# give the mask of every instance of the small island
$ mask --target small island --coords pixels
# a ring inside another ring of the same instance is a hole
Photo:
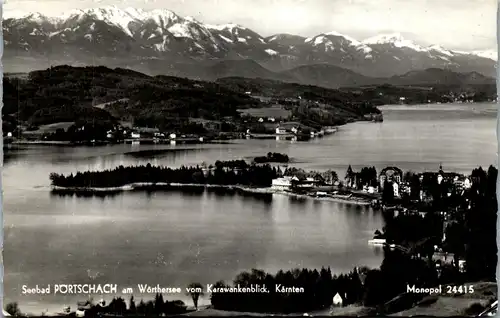
[[[290,159],[289,159],[288,155],[279,153],[273,153],[269,152],[266,156],[262,156],[256,157],[252,160],[256,163],[289,163]]]
[[[192,167],[182,167],[175,169],[167,167],[147,165],[125,167],[120,166],[112,170],[78,172],[74,174],[66,175],[51,173],[50,177],[53,193],[57,194],[100,195],[110,195],[125,191],[155,191],[180,189],[184,191],[205,190],[210,189],[224,191],[228,193],[247,193],[255,195],[266,194],[283,194],[297,198],[311,198],[367,206],[381,197],[378,193],[368,193],[347,188],[338,179],[336,172],[331,170],[323,172],[307,171],[293,167],[285,168],[269,164],[272,160],[285,161],[289,156],[269,153],[266,158],[269,162],[259,163],[253,162],[249,163],[244,160],[217,161],[212,165],[205,164]]]

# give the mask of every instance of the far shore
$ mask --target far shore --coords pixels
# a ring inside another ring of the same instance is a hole
[[[312,199],[322,201],[328,201],[365,206],[371,205],[370,201],[359,198],[355,199],[351,199],[343,195],[331,195],[327,197],[316,197],[305,194],[300,194],[268,188],[256,187],[249,187],[237,185],[219,185],[207,184],[187,183],[143,182],[141,183],[133,183],[117,187],[68,187],[52,186],[53,192],[84,193],[112,193],[139,190],[144,190],[154,188],[178,188],[193,187],[202,188],[223,189],[238,190],[249,193],[266,194],[276,194],[285,195],[298,198]]]

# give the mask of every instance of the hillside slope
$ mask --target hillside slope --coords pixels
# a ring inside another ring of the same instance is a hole
[[[325,88],[258,79],[253,79],[258,85],[253,88],[241,83],[240,78],[231,78],[215,82],[206,82],[168,76],[151,76],[138,72],[119,68],[115,69],[104,67],[74,67],[62,65],[41,71],[35,71],[19,79],[7,74],[4,78],[4,116],[25,122],[29,125],[40,125],[79,120],[115,122],[120,121],[135,121],[152,126],[177,123],[194,118],[213,120],[230,119],[235,122],[241,117],[238,110],[249,108],[270,107],[269,103],[247,94],[249,90],[259,95],[277,99],[282,98],[292,98],[296,101],[287,106],[297,118],[313,122],[315,126],[341,124],[350,121],[363,119],[366,114],[379,113],[378,109],[364,96],[354,92],[333,90]],[[298,93],[305,99],[301,103],[298,99]]]

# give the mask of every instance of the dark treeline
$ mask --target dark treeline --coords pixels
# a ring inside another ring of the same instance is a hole
[[[473,171],[471,176],[473,180],[473,185],[468,194],[466,203],[470,203],[470,208],[460,211],[458,220],[464,220],[457,222],[464,231],[466,236],[457,235],[457,244],[461,255],[465,256],[467,273],[471,279],[478,280],[484,278],[496,280],[497,255],[496,230],[498,205],[497,204],[496,189],[498,170],[494,167],[490,166],[487,172],[480,168]],[[465,245],[465,251],[461,246]]]
[[[414,259],[400,253],[387,250],[385,259],[380,269],[356,268],[348,274],[332,275],[330,268],[318,270],[314,269],[293,269],[285,272],[281,270],[274,275],[255,269],[250,272],[240,273],[230,285],[220,281],[214,284],[214,288],[249,287],[258,285],[267,287],[270,293],[237,293],[227,292],[213,293],[211,297],[211,303],[214,309],[253,312],[280,313],[294,313],[325,309],[333,305],[333,298],[337,293],[342,299],[342,306],[354,304],[370,307],[376,307],[383,304],[398,295],[406,291],[406,284],[416,284],[423,287],[431,287],[438,283],[438,278],[435,267],[428,265],[424,260]],[[303,292],[295,293],[291,292],[285,293],[276,291],[276,285],[280,287],[290,287],[303,288]]]
[[[321,270],[297,269],[285,271],[281,270],[274,275],[255,269],[250,272],[241,272],[234,280],[232,286],[244,288],[254,286],[267,287],[269,293],[244,293],[224,292],[212,293],[211,302],[214,308],[224,310],[229,310],[253,312],[262,312],[291,313],[307,311],[329,307],[332,303],[333,298],[338,292],[344,303],[350,304],[362,301],[364,294],[360,274],[357,269],[347,274],[332,275],[330,268],[322,268]],[[276,286],[281,287],[288,287],[303,288],[305,292],[293,293],[276,292]],[[214,284],[213,288],[227,288],[231,286],[221,281]]]
[[[266,187],[271,186],[272,180],[278,176],[279,172],[277,169],[267,165],[262,166],[250,165],[243,161],[216,161],[215,166],[204,169],[198,166],[194,167],[183,167],[176,169],[166,167],[146,165],[127,167],[120,166],[112,170],[79,172],[65,176],[57,173],[53,173],[49,176],[53,186],[66,187],[70,188],[74,187],[83,188],[101,188],[118,187],[133,183],[170,183],[228,185],[237,185]]]
[[[88,301],[81,306],[85,309],[85,317],[96,317],[103,314],[107,315],[126,316],[140,316],[157,317],[165,315],[176,315],[186,313],[187,307],[184,302],[180,300],[168,301],[164,300],[162,294],[156,294],[155,299],[146,301],[142,300],[137,303],[132,295],[127,304],[126,300],[120,297],[112,299],[108,305],[104,302],[96,304],[91,301]],[[69,316],[76,316],[76,312],[68,313]]]
[[[69,141],[75,143],[87,142],[92,140],[99,141],[110,140],[107,137],[107,132],[115,127],[115,123],[112,121],[85,121],[79,120],[65,130],[62,128],[57,129],[56,131],[45,135],[46,140],[65,141]],[[125,137],[122,131],[120,135],[116,135],[120,132],[116,131],[114,136],[115,140],[123,140]],[[29,128],[37,129],[38,127],[34,126]]]
[[[364,167],[358,172],[354,172],[350,164],[346,173],[345,179],[351,184],[350,186],[358,190],[362,189],[364,185],[372,186],[375,187],[379,185],[378,175],[375,167]]]

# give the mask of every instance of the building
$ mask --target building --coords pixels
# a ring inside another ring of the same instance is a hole
[[[350,167],[348,167],[345,179],[346,183],[346,186],[350,188],[357,188],[358,186],[359,181],[359,177],[358,173],[354,172],[352,169],[351,165],[348,166]]]
[[[333,306],[340,307],[343,305],[343,300],[339,293],[335,293],[337,294],[333,297],[332,305],[333,303]]]
[[[368,193],[373,194],[378,192],[378,187],[368,186],[369,185],[364,185],[363,188],[363,192],[364,192]]]
[[[470,179],[469,178],[465,178],[465,181],[464,179],[463,185],[464,189],[470,189],[472,185],[472,183]]]
[[[290,190],[292,186],[292,177],[289,177],[285,176],[285,177],[274,179],[272,180],[272,184],[271,188],[275,190],[283,191],[286,190]],[[295,179],[298,180],[298,178]]]
[[[386,181],[393,182],[397,183],[398,185],[402,182],[403,176],[403,171],[396,167],[386,167],[380,172],[379,177],[379,181],[381,189],[382,191]]]
[[[285,134],[287,133],[285,128],[279,127],[279,125],[276,129],[276,134]]]
[[[393,185],[394,197],[400,197],[399,184],[397,182],[393,182]]]
[[[299,178],[295,176],[295,177],[292,178],[292,188],[298,190],[308,190],[313,188],[318,185],[320,181],[316,179],[311,177],[303,178]]]

